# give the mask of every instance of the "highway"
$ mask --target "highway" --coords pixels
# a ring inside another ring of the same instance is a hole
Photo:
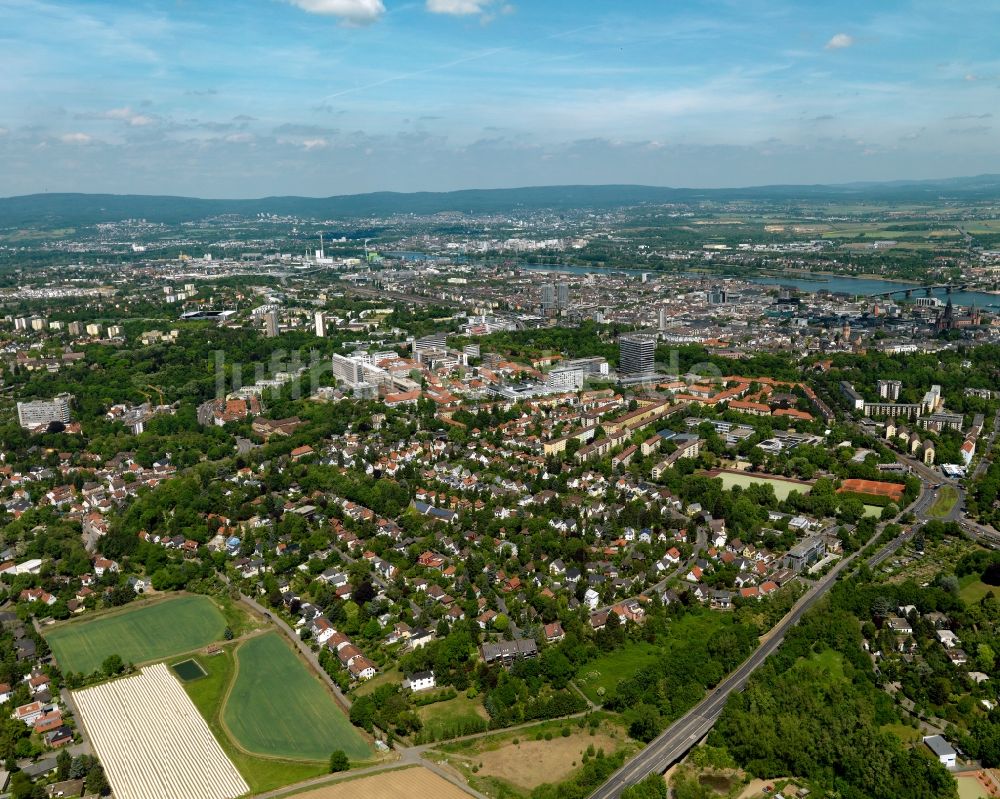
[[[743,689],[753,672],[779,647],[787,633],[836,581],[838,575],[856,559],[856,552],[839,562],[801,597],[795,606],[764,638],[760,646],[734,671],[719,684],[706,698],[671,725],[632,759],[611,775],[605,783],[592,793],[590,799],[616,799],[625,788],[638,782],[651,773],[662,773],[683,758],[697,742],[707,735],[721,714],[730,695]],[[883,547],[868,560],[868,565],[877,565],[892,555],[914,533],[911,528],[895,538]],[[933,504],[936,498],[936,490],[925,488],[910,508],[920,519]],[[880,524],[877,536],[883,530]]]

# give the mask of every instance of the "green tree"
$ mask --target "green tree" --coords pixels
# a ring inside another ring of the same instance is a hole
[[[105,795],[110,792],[110,786],[107,780],[102,766],[98,763],[94,763],[91,767],[87,775],[85,782],[86,792],[96,794]]]
[[[124,664],[121,657],[117,654],[111,654],[102,662],[102,672],[109,677],[121,674],[124,670]]]
[[[343,750],[336,750],[330,755],[329,770],[332,773],[345,771],[350,769],[349,759]]]
[[[58,780],[65,780],[69,778],[70,771],[72,764],[72,757],[67,750],[64,748],[59,751],[56,760]]]
[[[627,788],[621,793],[621,799],[667,799],[667,790],[665,778],[659,774],[654,772],[638,783]]]

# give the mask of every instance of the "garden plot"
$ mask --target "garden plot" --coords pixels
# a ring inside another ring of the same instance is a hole
[[[203,799],[233,799],[249,792],[249,787],[214,738],[208,726],[178,681],[165,664],[157,664],[143,669],[139,674],[75,692],[73,696],[97,754],[104,766],[116,799],[178,799],[184,797]]]

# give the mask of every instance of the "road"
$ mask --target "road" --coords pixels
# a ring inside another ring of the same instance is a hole
[[[789,613],[767,634],[759,647],[707,697],[669,727],[607,780],[602,786],[592,793],[590,799],[616,799],[623,789],[640,781],[652,772],[662,773],[683,758],[697,742],[707,735],[721,714],[730,695],[743,689],[753,672],[779,647],[787,633],[836,581],[838,575],[856,559],[856,552],[839,562],[804,594]],[[880,563],[897,550],[902,543],[912,535],[912,529],[895,538],[871,557],[867,563]],[[936,500],[936,491],[925,487],[920,496],[911,506],[911,510],[925,512]],[[884,525],[880,525],[875,537],[879,535]]]
[[[972,479],[976,480],[980,478],[990,464],[995,441],[1000,425],[1000,411],[998,411],[993,421],[993,428],[985,444],[981,449],[982,455],[972,475]]]

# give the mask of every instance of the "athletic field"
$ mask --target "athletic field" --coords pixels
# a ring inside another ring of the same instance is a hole
[[[222,639],[226,625],[223,615],[211,599],[201,595],[184,595],[152,603],[126,607],[95,618],[69,622],[56,627],[44,635],[63,673],[76,672],[88,674],[100,668],[104,659],[113,654],[119,655],[125,663],[140,663],[162,659],[193,650]]]
[[[271,632],[247,640],[236,649],[238,672],[222,714],[224,724],[235,741],[246,750],[258,754],[297,759],[326,760],[334,750],[342,749],[351,760],[364,760],[372,757],[372,751],[324,686],[306,667],[279,634]]]

